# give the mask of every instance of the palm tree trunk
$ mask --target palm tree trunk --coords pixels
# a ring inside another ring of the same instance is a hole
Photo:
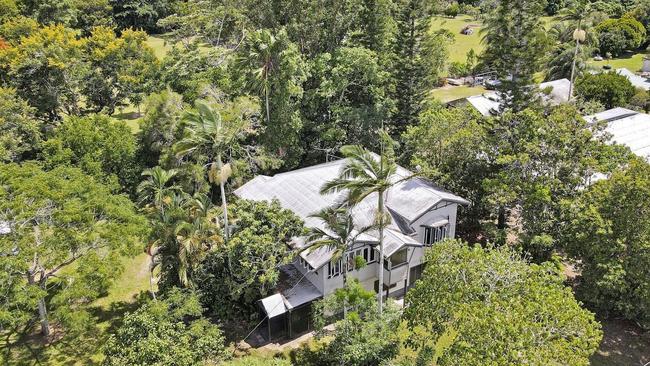
[[[378,209],[380,217],[379,226],[379,259],[378,278],[379,282],[378,291],[378,307],[379,315],[383,314],[382,313],[383,307],[383,286],[384,254],[383,237],[384,227],[383,216],[384,208],[383,195],[383,191],[378,191]]]
[[[227,211],[227,202],[225,192],[225,180],[222,175],[219,180],[220,192],[221,196],[223,213],[224,229],[224,233],[225,241],[227,242],[229,238],[228,212]],[[223,174],[222,173],[223,164],[220,153],[217,157],[217,162],[219,174]]]
[[[575,69],[577,56],[580,42],[577,36],[576,38],[576,45],[573,58],[571,71],[570,80],[569,93],[568,97],[568,101],[571,101],[573,92],[573,88],[575,73]],[[581,26],[581,20],[578,20],[578,28],[577,26],[578,31],[580,30]]]

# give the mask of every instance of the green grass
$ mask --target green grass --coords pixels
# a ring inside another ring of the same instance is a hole
[[[643,57],[647,55],[647,52],[643,51],[644,52],[634,53],[630,52],[623,55],[619,57],[608,60],[598,61],[590,60],[587,64],[601,70],[603,66],[609,64],[613,69],[626,68],[633,72],[637,72],[642,68],[643,62]]]
[[[467,53],[471,48],[478,54],[483,50],[483,46],[481,43],[481,35],[478,33],[481,28],[481,22],[475,20],[471,17],[466,15],[460,15],[455,18],[451,18],[438,16],[432,18],[432,30],[447,29],[455,35],[454,43],[449,46],[449,62],[465,62]],[[470,35],[465,35],[460,32],[465,26],[470,25],[475,25],[478,27],[471,27],[474,29],[474,33]]]
[[[164,39],[164,36],[152,36],[150,35],[147,40],[146,43],[153,49],[155,54],[158,59],[161,59],[171,50],[172,46],[169,42]]]
[[[431,96],[444,103],[458,99],[464,98],[475,95],[479,95],[485,92],[485,89],[482,87],[460,86],[453,86],[450,85],[432,90]]]
[[[121,323],[124,313],[128,311],[134,311],[139,305],[140,296],[149,296],[145,293],[149,290],[148,256],[143,253],[133,258],[123,258],[124,271],[110,289],[108,295],[97,300],[92,304],[90,312],[97,325],[96,331],[80,340],[76,340],[70,343],[61,340],[48,345],[44,344],[41,337],[35,334],[23,336],[13,347],[10,365],[32,365],[39,364],[56,366],[61,365],[71,366],[82,365],[99,365],[102,360],[101,347],[106,341],[108,337]],[[0,354],[4,351],[0,349]]]

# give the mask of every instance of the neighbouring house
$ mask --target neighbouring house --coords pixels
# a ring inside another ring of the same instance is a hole
[[[501,103],[502,99],[498,92],[490,91],[480,95],[472,96],[449,102],[447,105],[453,107],[465,105],[470,105],[480,113],[485,116],[495,116],[500,113]],[[539,84],[540,94],[543,101],[549,104],[554,105],[560,104],[568,101],[569,97],[570,81],[567,79],[560,79],[552,81],[546,82]]]
[[[359,236],[353,248],[336,261],[332,260],[332,250],[325,248],[309,251],[304,239],[296,238],[292,244],[297,256],[294,262],[281,268],[281,279],[276,293],[259,301],[261,316],[268,317],[266,326],[268,339],[275,339],[285,336],[291,338],[310,329],[311,303],[343,287],[343,274],[347,273],[348,278],[356,278],[367,290],[382,291],[388,296],[402,297],[421,275],[423,267],[423,254],[425,249],[446,238],[454,238],[458,206],[469,205],[468,201],[441,188],[423,178],[413,178],[397,184],[386,193],[385,202],[391,221],[384,234],[384,283],[380,285],[377,278],[379,253],[378,248],[378,231],[370,231]],[[319,227],[323,223],[310,216],[323,209],[341,202],[346,192],[321,195],[320,190],[324,183],[338,177],[347,161],[343,159],[271,176],[257,176],[234,192],[240,198],[261,201],[278,200],[281,206],[292,211],[304,220],[306,227]],[[377,210],[377,195],[371,195],[351,210],[355,225],[360,228],[372,224]],[[405,168],[398,167],[394,176],[396,180],[414,175]],[[354,257],[363,257],[367,265],[359,269],[355,268]]]
[[[650,90],[650,79],[644,76],[638,75],[628,69],[624,68],[616,69],[617,74],[627,77],[630,82],[634,87],[643,89],[647,91]],[[645,60],[644,63],[645,66]]]
[[[611,142],[626,146],[635,154],[650,162],[650,115],[624,108],[618,107],[596,114],[584,117],[587,121],[592,122],[598,121],[607,123],[606,132],[611,135]]]

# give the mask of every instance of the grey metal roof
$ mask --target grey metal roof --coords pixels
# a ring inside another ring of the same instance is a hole
[[[627,77],[628,79],[635,87],[644,89],[645,90],[650,90],[650,79],[646,78],[647,77],[640,76],[625,68],[616,69],[616,73]]]
[[[277,199],[282,207],[291,210],[304,220],[307,227],[322,227],[320,220],[310,216],[325,208],[341,202],[346,192],[333,193],[321,195],[320,190],[324,183],[338,177],[348,161],[344,159],[334,161],[271,176],[259,176],[246,183],[234,192],[239,197],[252,200],[265,201]],[[406,231],[405,222],[409,224],[441,201],[453,202],[468,205],[468,201],[421,178],[414,178],[396,184],[386,192],[385,204],[394,217],[388,228],[397,233],[403,245],[410,243],[407,235],[413,233],[412,228]],[[372,226],[377,210],[377,194],[372,194],[350,210],[357,228]],[[331,257],[329,251],[323,248],[304,254],[303,258],[314,268],[318,268],[329,261]],[[392,178],[396,181],[413,175],[409,170],[399,166]],[[359,241],[378,242],[378,233],[370,232],[358,238]],[[296,247],[301,248],[300,240],[296,240]]]
[[[471,96],[466,98],[467,102],[469,103],[480,113],[485,116],[492,116],[498,114],[501,106],[501,96],[496,92],[488,92],[481,95]],[[570,83],[569,79],[560,79],[542,83],[538,86],[540,90],[544,90],[550,87],[550,91],[548,95],[542,95],[543,99],[550,104],[557,104],[567,102],[569,93]]]
[[[280,267],[280,277],[277,287],[278,292],[258,301],[269,318],[272,318],[283,314],[293,309],[317,299],[323,296],[321,292],[301,273],[291,264]]]
[[[623,108],[616,108],[593,115],[585,117],[588,121],[607,121],[607,128],[604,130],[612,136],[611,142],[627,146],[636,155],[650,161],[650,115]]]

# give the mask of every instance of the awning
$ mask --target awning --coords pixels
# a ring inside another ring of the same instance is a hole
[[[267,297],[259,301],[263,310],[264,310],[268,318],[273,318],[280,315],[284,314],[287,310],[282,295],[278,293]]]
[[[428,225],[427,226],[435,228],[445,226],[449,224],[449,223],[448,219],[441,219],[434,221],[432,224]]]

